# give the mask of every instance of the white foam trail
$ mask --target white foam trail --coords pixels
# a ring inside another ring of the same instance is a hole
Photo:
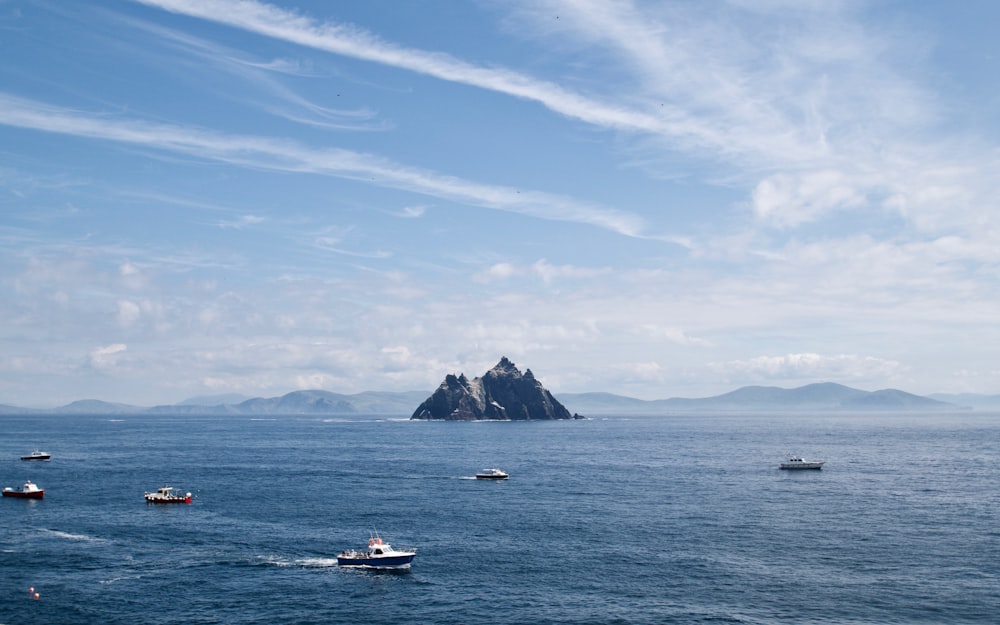
[[[41,532],[58,538],[86,542],[102,543],[107,541],[105,539],[81,534],[75,534],[56,530],[42,529]]]

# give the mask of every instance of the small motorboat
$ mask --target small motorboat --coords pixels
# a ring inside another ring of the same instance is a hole
[[[174,487],[165,486],[158,489],[154,492],[148,492],[144,493],[144,497],[147,503],[161,504],[172,503],[181,503],[190,504],[192,500],[192,494],[188,492],[182,495]]]
[[[23,486],[16,490],[11,487],[5,487],[2,492],[2,497],[8,497],[32,499],[42,499],[44,496],[44,489],[39,488],[38,486],[30,481],[26,481]]]
[[[19,457],[23,461],[37,460],[42,461],[49,461],[51,458],[51,454],[37,450],[34,450],[31,454]]]
[[[337,555],[338,566],[371,568],[376,569],[408,569],[417,552],[413,549],[401,550],[396,550],[388,543],[383,541],[376,531],[370,537],[367,550],[361,551],[351,549],[343,551]]]
[[[493,468],[489,469],[485,469],[481,472],[475,475],[475,479],[494,480],[504,480],[509,478],[509,474],[498,468]]]
[[[818,470],[822,468],[824,461],[809,461],[800,456],[789,456],[786,462],[780,463],[780,469],[795,470],[808,470],[806,469]]]

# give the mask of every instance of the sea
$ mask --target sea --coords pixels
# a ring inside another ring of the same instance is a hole
[[[927,624],[1000,622],[1000,414],[968,412],[952,414],[845,414],[592,416],[585,420],[530,422],[412,422],[403,417],[100,416],[0,415],[0,486],[17,486],[29,479],[46,490],[44,500],[0,499],[0,624],[608,624]],[[373,531],[395,546],[417,548],[410,570],[390,572],[337,567],[336,553],[364,546]],[[191,505],[149,505],[142,495],[166,484],[193,494]],[[822,471],[779,471],[780,462],[790,453],[826,461]],[[497,466],[511,474],[507,481],[475,480],[475,472]],[[50,463],[18,460],[36,448],[53,454]]]

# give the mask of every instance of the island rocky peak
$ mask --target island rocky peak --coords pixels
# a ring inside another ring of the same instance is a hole
[[[503,356],[498,364],[482,376],[470,380],[463,374],[458,375],[448,374],[437,390],[416,409],[410,419],[439,420],[545,420],[582,418],[578,415],[573,415],[542,386],[529,369],[522,374],[510,360]]]

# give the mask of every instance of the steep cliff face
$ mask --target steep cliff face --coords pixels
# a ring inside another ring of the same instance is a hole
[[[449,374],[435,392],[416,409],[410,419],[463,420],[520,420],[543,419],[569,419],[575,417],[542,386],[529,369],[523,375],[511,361],[504,356],[497,365],[483,375],[470,381],[464,374],[457,376]]]

